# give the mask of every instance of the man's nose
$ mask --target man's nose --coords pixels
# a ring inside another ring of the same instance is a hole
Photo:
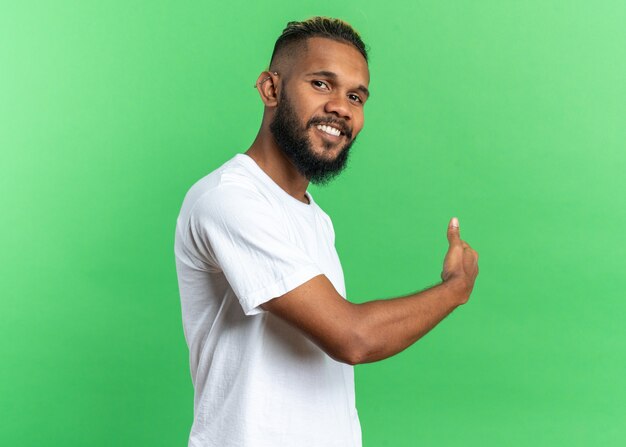
[[[349,101],[346,95],[341,94],[337,94],[330,97],[326,103],[325,108],[326,113],[333,113],[337,115],[337,116],[346,120],[351,120],[352,116]]]

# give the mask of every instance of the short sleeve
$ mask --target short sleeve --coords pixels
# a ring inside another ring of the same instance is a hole
[[[263,195],[251,188],[228,185],[221,185],[201,196],[190,213],[190,237],[194,238],[195,246],[199,248],[209,264],[222,271],[240,303],[246,316],[264,312],[260,305],[269,300],[281,296],[312,278],[322,273],[318,265],[299,247],[289,239],[285,225],[275,207]]]

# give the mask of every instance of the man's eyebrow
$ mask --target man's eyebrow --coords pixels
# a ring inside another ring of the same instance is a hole
[[[336,73],[328,71],[322,70],[323,71],[318,71],[309,73],[304,76],[321,76],[329,78],[333,80],[337,80],[337,76]],[[370,97],[370,93],[368,89],[363,85],[360,85],[355,89],[363,93],[368,98]]]

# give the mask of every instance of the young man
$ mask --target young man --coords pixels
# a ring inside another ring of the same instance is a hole
[[[255,85],[265,106],[260,131],[246,154],[239,154],[194,185],[187,193],[177,223],[175,250],[185,335],[190,351],[191,372],[195,390],[194,417],[189,446],[338,447],[361,446],[361,431],[354,400],[353,364],[382,360],[408,347],[469,298],[478,270],[476,252],[460,238],[457,218],[451,219],[447,232],[450,245],[444,260],[441,284],[407,297],[356,304],[347,302],[342,269],[334,247],[333,224],[306,190],[310,181],[324,183],[341,171],[347,161],[348,151],[364,124],[364,105],[368,98],[369,75],[366,49],[358,34],[344,21],[317,17],[303,22],[290,22],[276,43],[269,70],[260,74]]]

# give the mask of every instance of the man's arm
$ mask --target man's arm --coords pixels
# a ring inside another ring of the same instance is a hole
[[[442,283],[423,291],[404,297],[372,301],[360,304],[351,303],[342,298],[324,275],[319,275],[282,296],[266,302],[262,307],[287,321],[298,328],[330,356],[339,361],[351,364],[367,363],[384,359],[402,351],[422,337],[458,306],[467,302],[471,293],[478,270],[478,254],[465,242],[460,239],[458,221],[453,218],[448,227],[449,248],[444,260]]]

